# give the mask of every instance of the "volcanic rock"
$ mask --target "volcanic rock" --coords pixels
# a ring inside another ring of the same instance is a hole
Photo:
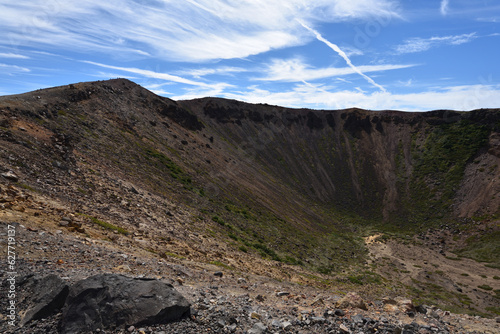
[[[24,316],[19,324],[24,325],[33,320],[36,320],[44,318],[58,312],[63,306],[69,290],[69,285],[56,275],[52,274],[44,277],[38,276],[29,276],[22,279],[19,287],[25,296],[25,298],[20,305],[29,305],[24,311]]]
[[[92,331],[103,328],[112,328],[166,323],[177,320],[189,314],[190,306],[189,302],[170,285],[153,279],[133,278],[115,274],[100,274],[78,282],[70,288],[69,295],[63,311],[62,329],[64,333],[77,333],[87,331]]]

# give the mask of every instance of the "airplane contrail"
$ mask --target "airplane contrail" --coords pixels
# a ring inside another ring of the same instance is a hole
[[[308,26],[301,21],[297,20],[303,27],[313,33],[318,40],[324,43],[329,47],[340,55],[353,70],[364,78],[370,83],[381,90],[381,91],[386,92],[385,88],[378,84],[371,78],[363,73],[354,65],[352,63],[344,51],[343,51],[335,44],[330,42],[323,37],[320,33],[313,29]]]

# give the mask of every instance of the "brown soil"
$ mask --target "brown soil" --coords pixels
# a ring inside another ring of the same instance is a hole
[[[434,231],[421,237],[403,243],[393,240],[382,241],[381,235],[375,235],[367,238],[367,246],[370,252],[370,263],[374,265],[377,272],[395,282],[399,282],[408,287],[415,287],[421,290],[420,300],[425,300],[425,293],[436,293],[442,296],[442,305],[449,305],[453,302],[469,309],[487,313],[486,307],[498,307],[499,301],[494,291],[500,289],[500,270],[486,266],[486,264],[469,259],[460,257],[444,249],[453,247],[450,233]],[[490,286],[492,290],[484,290],[478,286]]]

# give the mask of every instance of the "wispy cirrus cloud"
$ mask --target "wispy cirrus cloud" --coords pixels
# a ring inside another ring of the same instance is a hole
[[[27,68],[15,65],[12,65],[0,63],[0,69],[3,74],[6,74],[10,75],[21,72],[27,73],[25,72],[31,72],[31,70]]]
[[[122,67],[104,64],[99,63],[90,61],[82,61],[85,63],[97,66],[99,67],[137,74],[143,77],[147,78],[160,80],[169,83],[178,83],[193,86],[202,87],[205,91],[210,92],[221,92],[225,89],[233,85],[222,82],[209,83],[187,79],[182,77],[165,73],[144,69],[135,68],[131,67]],[[166,83],[161,83],[156,85],[156,90]],[[151,85],[148,86],[151,88]]]
[[[294,58],[292,59],[274,59],[263,72],[267,74],[265,76],[253,79],[261,81],[272,81],[295,82],[308,81],[333,77],[342,76],[359,73],[351,67],[338,67],[314,68],[305,63],[301,58]],[[418,66],[414,64],[382,64],[380,65],[365,65],[357,66],[358,70],[364,73],[376,72],[400,69]]]
[[[354,1],[332,0],[321,0],[310,2],[299,0],[262,0],[246,1],[204,0],[141,1],[129,0],[89,0],[70,3],[56,0],[27,0],[19,3],[0,4],[0,29],[3,35],[0,45],[11,46],[49,46],[80,52],[99,52],[111,54],[115,57],[158,57],[166,60],[185,61],[202,61],[220,59],[242,58],[272,50],[306,43],[311,38],[294,19],[299,18],[307,22],[335,22],[380,16],[391,17],[400,16],[393,0],[358,0]]]
[[[22,59],[30,59],[30,57],[24,55],[13,53],[0,53],[0,58],[5,58]]]
[[[443,45],[458,45],[468,43],[478,38],[477,34],[474,31],[473,33],[450,36],[437,37],[433,37],[425,39],[420,37],[408,39],[402,44],[395,47],[395,51],[397,54],[401,54],[423,52],[435,47]]]
[[[480,22],[498,23],[500,22],[500,17],[482,17],[475,19]]]
[[[205,68],[193,69],[178,71],[175,73],[179,75],[184,75],[191,76],[196,78],[200,78],[205,76],[214,75],[233,75],[236,73],[248,72],[249,70],[245,68],[240,67],[236,67],[222,66],[224,67]]]
[[[97,66],[104,68],[122,71],[130,73],[138,74],[144,77],[169,81],[179,83],[190,85],[199,86],[207,86],[207,84],[202,82],[195,81],[177,76],[165,73],[158,72],[150,70],[144,69],[126,67],[122,67],[104,64],[91,61],[82,61],[85,63]]]
[[[446,16],[448,14],[449,8],[449,0],[441,0],[440,9],[440,11],[441,15]]]

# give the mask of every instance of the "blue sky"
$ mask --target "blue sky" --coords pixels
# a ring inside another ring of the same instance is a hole
[[[125,77],[160,95],[178,100],[209,96],[229,98],[255,103],[266,103],[292,107],[331,109],[354,107],[374,109],[427,110],[443,108],[461,110],[500,107],[500,0],[244,0],[86,0],[82,1],[42,0],[0,1],[0,95],[12,94],[71,83]]]

